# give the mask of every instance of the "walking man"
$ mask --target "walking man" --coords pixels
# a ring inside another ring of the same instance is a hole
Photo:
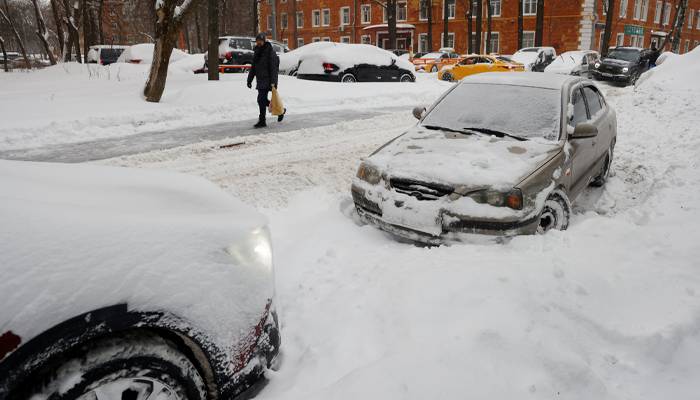
[[[267,40],[264,33],[259,33],[256,37],[256,43],[253,60],[247,79],[247,84],[248,88],[252,88],[252,82],[255,77],[256,83],[256,89],[258,92],[257,101],[259,108],[259,121],[253,126],[256,128],[266,127],[266,110],[270,103],[268,99],[268,95],[274,85],[276,89],[278,82],[279,59],[272,46]],[[278,116],[278,121],[282,121],[284,117],[284,113]]]

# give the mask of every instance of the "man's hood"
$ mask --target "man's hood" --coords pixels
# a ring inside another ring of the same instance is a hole
[[[490,187],[498,189],[512,188],[561,150],[559,143],[540,139],[522,141],[479,134],[467,135],[427,129],[416,126],[372,155],[367,161],[381,170],[388,178],[397,177],[450,185],[464,185],[476,188],[481,187]]]

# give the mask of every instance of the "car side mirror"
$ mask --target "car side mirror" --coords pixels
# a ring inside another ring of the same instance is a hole
[[[422,106],[418,106],[413,108],[413,115],[416,119],[421,120],[423,117],[426,111],[426,107]]]
[[[590,138],[594,137],[598,135],[598,130],[596,126],[592,124],[588,123],[580,123],[576,125],[573,133],[569,135],[571,139],[579,139]]]

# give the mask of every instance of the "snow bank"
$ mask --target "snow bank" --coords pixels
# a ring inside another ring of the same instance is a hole
[[[637,83],[636,87],[653,87],[659,90],[678,90],[700,92],[700,58],[700,47],[696,47],[695,49],[685,54],[668,57],[663,61],[663,64],[653,68],[641,76]]]
[[[323,63],[331,63],[337,65],[340,71],[345,70],[359,64],[367,64],[383,66],[388,66],[394,63],[400,68],[412,71],[416,68],[407,60],[400,58],[390,52],[373,45],[359,44],[338,44],[335,46],[315,51],[302,57],[299,67],[299,74],[324,74]]]
[[[150,43],[144,43],[131,46],[125,49],[118,59],[117,63],[129,63],[139,59],[141,64],[151,64],[153,59],[154,44]],[[175,48],[172,52],[169,63],[174,62],[186,57],[187,53],[179,49]]]

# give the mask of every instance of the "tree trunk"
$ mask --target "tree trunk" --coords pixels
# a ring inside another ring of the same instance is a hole
[[[0,8],[0,16],[5,22],[9,27],[13,34],[17,42],[24,59],[27,69],[31,69],[31,64],[27,55],[25,47],[23,42],[10,17],[9,7],[7,1],[8,0],[4,0],[5,12]]]
[[[486,0],[487,10],[487,30],[486,45],[486,49],[485,53],[489,55],[492,51],[491,45],[492,29],[492,9],[491,2],[490,0]]]
[[[543,40],[543,33],[544,11],[544,0],[537,0],[536,24],[535,41],[535,46],[542,46]]]
[[[218,27],[219,18],[218,5],[218,0],[208,0],[208,67],[208,80],[219,80],[219,67],[218,34],[219,36]]]
[[[687,0],[680,0],[676,10],[674,21],[674,26],[671,35],[666,35],[671,37],[671,50],[675,53],[679,53],[681,40],[682,28],[685,21],[685,12],[687,8]],[[689,26],[688,29],[692,29],[694,27]]]
[[[612,31],[613,13],[615,2],[615,0],[607,0],[606,19],[603,37],[601,45],[601,56],[603,57],[607,56],[609,48],[609,43]]]
[[[475,41],[476,53],[480,54],[482,48],[481,44],[482,40],[482,17],[483,13],[482,6],[483,0],[477,0],[476,19],[476,27],[475,34],[476,36]]]
[[[0,51],[2,52],[3,58],[3,68],[5,72],[8,72],[9,71],[7,63],[7,56],[4,44],[4,40],[1,36],[0,39]]]
[[[59,12],[58,7],[57,0],[50,0],[50,4],[52,9],[52,13],[54,18],[54,22],[56,26],[56,31],[60,48],[60,52],[62,59],[65,57],[66,47],[66,37],[64,36],[63,25]]]
[[[64,22],[66,23],[69,34],[69,43],[65,61],[70,61],[72,57],[72,48],[74,45],[77,60],[80,64],[83,62],[81,53],[78,26],[79,14],[80,10],[77,1],[72,8],[69,4],[69,0],[63,0],[64,6],[66,10],[66,18]]]
[[[443,0],[443,31],[442,36],[441,47],[447,47],[449,29],[448,4],[448,0]]]
[[[423,49],[428,52],[432,52],[433,38],[433,15],[432,11],[433,6],[432,1],[434,0],[425,0],[427,4],[427,49]]]
[[[199,10],[198,8],[195,14],[195,31],[197,43],[197,51],[200,52],[203,50],[202,45],[201,31],[199,15]]]
[[[467,50],[468,54],[474,54],[472,32],[473,28],[472,24],[473,24],[472,18],[473,14],[473,0],[467,0],[469,1],[466,18],[467,20]]]
[[[259,30],[259,25],[258,4],[258,0],[253,0],[253,23],[254,21],[253,32],[258,34]]]
[[[518,25],[517,49],[520,50],[519,49],[523,48],[523,0],[518,0],[518,15],[517,19]]]
[[[104,1],[106,0],[99,0],[99,3],[97,19],[99,38],[99,44],[106,44],[104,38],[103,23]]]
[[[33,5],[35,10],[35,15],[37,27],[36,33],[44,48],[48,56],[51,65],[56,65],[56,59],[54,54],[48,42],[48,34],[43,16],[41,12],[38,4],[38,0],[32,0]]]
[[[396,49],[396,36],[397,32],[396,23],[396,14],[397,0],[387,0],[386,5],[387,20],[389,40],[388,50],[392,50]]]

